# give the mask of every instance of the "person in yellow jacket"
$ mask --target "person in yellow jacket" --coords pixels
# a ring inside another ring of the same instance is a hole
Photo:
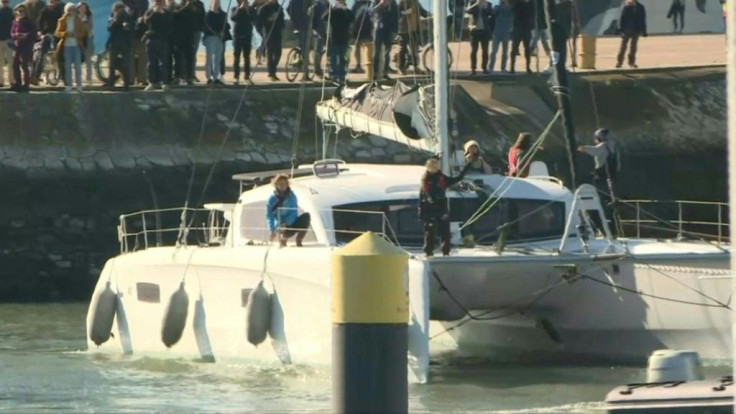
[[[75,4],[69,3],[64,6],[64,14],[59,20],[56,28],[55,35],[59,40],[57,47],[57,55],[64,60],[66,92],[71,92],[72,88],[72,68],[74,68],[77,91],[83,92],[81,66],[83,50],[86,50],[86,44],[88,36],[87,26],[82,21],[77,12],[77,8]]]

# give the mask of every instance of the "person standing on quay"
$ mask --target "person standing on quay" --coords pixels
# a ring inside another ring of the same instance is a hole
[[[82,23],[85,27],[88,34],[87,37],[85,46],[82,50],[82,55],[86,68],[86,81],[88,86],[92,86],[93,80],[93,71],[92,58],[95,54],[94,38],[93,31],[94,28],[92,11],[87,3],[83,1],[77,4],[77,12]]]
[[[148,85],[148,61],[145,43],[143,39],[146,29],[143,21],[143,17],[149,6],[148,0],[122,0],[129,11],[133,25],[131,32],[130,61],[128,71],[131,82],[136,81],[141,85]]]
[[[354,57],[356,65],[354,69],[351,70],[351,73],[365,73],[365,71],[362,67],[362,49],[372,42],[372,33],[373,29],[370,8],[371,10],[370,0],[356,0],[353,5],[352,9],[355,21],[353,25],[353,34],[356,40],[354,53]]]
[[[9,4],[11,0],[2,0],[0,4],[0,87],[4,87],[6,68],[8,73],[8,84],[11,85],[15,84],[12,68],[12,51],[8,43],[11,39],[11,31],[14,18],[12,9]]]
[[[22,4],[15,7],[14,12],[15,18],[11,30],[11,36],[14,42],[15,48],[13,59],[14,83],[10,89],[17,92],[28,92],[30,83],[30,68],[37,29],[35,25],[26,15],[26,7]],[[21,68],[23,73],[23,78],[21,78]]]
[[[620,48],[617,58],[616,68],[621,68],[629,43],[631,45],[629,50],[628,59],[629,66],[633,68],[637,68],[636,61],[636,56],[638,45],[639,36],[647,37],[646,14],[645,8],[636,0],[626,0],[619,22],[619,31],[622,37]]]
[[[471,68],[471,74],[476,75],[477,59],[477,53],[480,44],[482,56],[481,68],[484,74],[488,74],[488,45],[492,28],[492,23],[493,12],[492,5],[485,0],[476,0],[465,12],[473,17],[470,28],[471,40],[471,50],[470,54]]]
[[[280,79],[276,76],[277,70],[277,66],[280,60],[282,52],[282,37],[284,26],[284,12],[282,7],[277,0],[270,0],[259,9],[258,18],[263,28],[263,32],[266,46],[266,56],[268,73],[270,81],[277,81]]]
[[[169,71],[168,67],[169,41],[172,31],[172,15],[170,11],[164,7],[163,0],[154,0],[154,5],[145,13],[144,20],[147,30],[144,36],[148,60],[148,73],[149,85],[144,89],[148,91],[158,89],[163,89],[163,85],[166,75]]]
[[[250,56],[251,52],[253,35],[253,23],[255,19],[255,9],[249,6],[247,0],[238,0],[238,6],[233,8],[231,15],[231,19],[234,25],[234,37],[233,41],[234,53],[234,83],[239,85],[240,71],[240,63],[241,53],[243,58],[244,80],[245,84],[252,84],[251,77],[251,67]]]
[[[116,2],[113,6],[112,15],[108,24],[108,28],[109,36],[107,44],[110,56],[121,56],[121,59],[110,59],[109,74],[109,78],[105,86],[109,88],[114,87],[117,71],[121,72],[124,88],[124,90],[127,90],[131,82],[130,64],[131,54],[131,35],[134,23],[131,19],[130,15],[126,12],[123,2]]]
[[[352,11],[346,7],[345,0],[336,0],[336,4],[331,8],[330,13],[332,15],[328,18],[330,26],[330,42],[328,46],[328,52],[330,63],[330,69],[333,80],[340,84],[345,83],[347,71],[347,58],[350,36],[350,25],[353,21],[354,17]]]
[[[204,43],[206,51],[206,56],[205,69],[207,80],[207,84],[223,84],[221,77],[221,64],[224,51],[224,45],[223,36],[226,30],[227,18],[225,12],[221,9],[219,0],[212,0],[210,9],[205,16]]]
[[[57,53],[63,53],[65,69],[65,91],[70,92],[72,89],[72,70],[74,70],[77,92],[83,92],[82,79],[82,72],[81,63],[83,50],[86,48],[87,36],[86,27],[77,12],[77,7],[72,3],[67,3],[64,8],[64,15],[59,19],[56,31],[55,36],[60,39],[57,48]]]
[[[488,68],[491,73],[494,71],[498,49],[501,45],[501,71],[505,73],[507,70],[508,44],[512,37],[514,16],[509,0],[502,0],[499,4],[494,7],[493,16],[494,14],[494,23],[492,37],[492,48],[490,58],[490,63]]]
[[[382,71],[384,79],[389,79],[388,75],[390,70],[389,65],[391,45],[398,30],[398,6],[395,0],[375,0],[375,4],[373,8],[373,42],[374,46],[373,55],[373,79],[379,79]]]
[[[513,38],[511,56],[511,74],[515,73],[515,68],[516,58],[519,54],[519,49],[521,43],[524,47],[524,55],[526,63],[526,72],[531,75],[530,60],[530,45],[535,16],[533,7],[529,0],[517,0],[513,7],[514,20],[513,23]]]

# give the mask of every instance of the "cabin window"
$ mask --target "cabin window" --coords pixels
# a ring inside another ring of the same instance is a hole
[[[542,239],[559,236],[564,232],[565,216],[565,207],[563,202],[550,202],[546,200],[504,199],[496,202],[493,207],[462,230],[462,236],[472,234],[476,243],[482,245],[493,245],[498,237],[498,228],[505,223],[511,223],[507,241],[516,241]],[[385,234],[388,238],[403,246],[422,246],[424,233],[423,224],[418,218],[417,199],[366,203],[358,203],[333,207],[333,214],[336,242],[340,244],[347,243],[367,230]],[[450,198],[450,221],[463,223],[482,207],[484,200],[470,196],[462,198]]]
[[[270,236],[266,219],[266,212],[267,200],[250,203],[242,205],[240,224],[240,231],[241,237],[250,240],[257,240],[268,241]],[[304,239],[304,242],[316,242],[316,237],[311,225]],[[301,215],[304,211],[300,208],[298,212]],[[311,217],[312,222],[319,217]]]

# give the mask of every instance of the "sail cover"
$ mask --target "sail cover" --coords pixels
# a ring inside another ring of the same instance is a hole
[[[396,141],[414,148],[435,153],[439,152],[438,143],[434,133],[434,108],[432,87],[410,87],[398,81],[392,86],[384,86],[374,82],[365,84],[357,88],[337,88],[334,98],[316,103],[316,114],[321,120],[333,123],[340,128],[347,128],[355,132],[369,134]]]

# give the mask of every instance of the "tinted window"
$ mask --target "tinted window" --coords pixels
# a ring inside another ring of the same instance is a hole
[[[476,244],[493,245],[498,237],[498,227],[506,223],[510,223],[507,241],[534,240],[560,236],[564,230],[565,216],[564,203],[541,200],[506,199],[483,205],[486,198],[467,197],[450,199],[450,221],[463,223],[483,207],[483,214],[472,223],[462,230],[462,236],[472,234]],[[333,209],[336,242],[340,244],[346,243],[366,231],[385,234],[393,241],[406,246],[417,246],[422,244],[424,232],[423,223],[418,219],[417,208],[417,200],[399,200],[374,203],[361,203],[339,206]],[[489,204],[493,204],[493,208],[487,209]]]

